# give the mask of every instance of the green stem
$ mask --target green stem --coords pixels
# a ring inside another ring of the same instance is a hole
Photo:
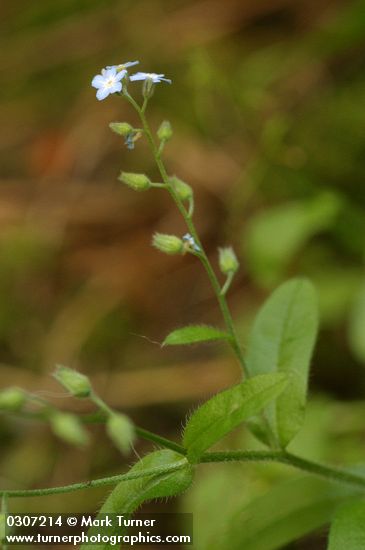
[[[154,433],[144,429],[136,426],[135,429],[137,435],[146,440],[156,443],[156,444],[174,451],[184,456],[187,454],[186,449],[180,445],[168,439],[158,435]]]
[[[130,472],[123,474],[88,481],[64,486],[46,488],[42,489],[18,490],[12,490],[0,491],[0,495],[7,495],[7,497],[32,497],[66,493],[108,485],[114,485],[122,481],[128,481],[154,475],[163,474],[179,470],[185,467],[187,463],[186,459],[182,459],[182,460],[167,466],[152,468],[137,472]]]
[[[221,293],[224,297],[229,289],[234,277],[234,273],[232,272],[231,271],[228,275],[226,280],[221,290]]]
[[[281,463],[292,467],[339,483],[365,488],[365,478],[344,470],[338,468],[330,467],[307,460],[287,452],[251,451],[225,451],[221,452],[210,452],[204,453],[199,463],[225,462],[230,461],[244,461],[255,462],[266,461]]]
[[[201,252],[195,254],[199,258],[205,269],[218,302],[229,336],[229,342],[238,360],[244,374],[248,378],[249,372],[243,356],[231,314],[228,305],[225,294],[231,282],[228,277],[225,285],[221,288],[215,272],[204,249],[192,219],[192,211],[194,204],[192,203],[187,211],[182,201],[171,184],[168,174],[158,148],[153,137],[150,127],[146,118],[145,113],[148,101],[145,98],[142,109],[138,104],[128,93],[124,95],[138,113],[142,123],[143,129],[149,143],[157,166],[163,181],[170,195],[175,203],[183,218],[190,233],[199,247]],[[279,445],[264,412],[261,415],[265,425],[271,448],[278,448]]]
[[[135,431],[138,436],[145,440],[155,443],[160,446],[170,449],[184,456],[187,454],[186,449],[182,446],[175,442],[138,426],[134,425]],[[80,417],[81,421],[88,424],[104,423],[110,412],[106,412],[104,407],[104,410],[89,414],[85,414]],[[42,421],[46,421],[49,419],[40,412],[30,412],[18,411],[15,416],[34,419]],[[101,403],[111,411],[111,409],[98,397],[98,405],[101,409]]]
[[[333,482],[354,486],[360,489],[365,489],[365,478],[344,470],[337,468],[333,468],[298,457],[290,453],[282,452],[256,451],[224,451],[220,452],[207,452],[202,455],[199,463],[218,463],[230,461],[243,462],[271,462],[280,463],[321,477]],[[107,485],[113,485],[123,481],[127,481],[153,475],[163,474],[181,469],[186,466],[186,458],[173,464],[159,468],[153,468],[138,472],[132,472],[64,486],[41,489],[19,490],[12,490],[0,491],[0,495],[7,495],[7,497],[28,497],[43,496],[53,494],[67,493]]]
[[[143,129],[149,143],[157,166],[163,181],[170,195],[175,203],[183,218],[190,233],[199,247],[201,252],[197,254],[206,271],[219,304],[230,338],[229,340],[245,375],[248,376],[247,370],[237,336],[230,311],[224,294],[222,294],[220,285],[212,266],[199,238],[193,221],[180,198],[171,184],[163,161],[161,157],[145,115],[146,101],[144,103],[142,109],[137,103],[129,94],[125,94],[126,99],[130,102],[139,115],[142,123]]]
[[[90,399],[93,403],[99,407],[100,411],[105,414],[106,418],[114,414],[114,412],[97,394],[93,391],[90,395]]]

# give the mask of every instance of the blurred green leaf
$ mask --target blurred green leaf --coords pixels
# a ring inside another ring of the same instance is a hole
[[[274,550],[283,548],[290,543],[330,522],[338,504],[357,494],[355,490],[334,486],[326,481],[306,476],[278,484],[266,494],[253,500],[237,511],[226,524],[224,533],[211,538],[209,550],[219,550],[224,547],[233,550]],[[347,550],[348,546],[343,545],[340,550]]]
[[[363,284],[362,288],[355,298],[355,302],[353,308],[350,318],[349,331],[349,341],[353,352],[359,360],[365,363],[365,284]]]
[[[309,365],[316,337],[318,325],[318,317],[316,295],[313,285],[307,279],[292,279],[279,287],[267,300],[256,317],[248,343],[246,360],[249,372],[253,375],[275,372],[287,373],[288,379],[288,386],[275,402],[267,407],[267,415],[269,423],[274,433],[283,447],[287,445],[301,428],[304,418],[308,379]]]
[[[365,499],[347,504],[340,508],[334,519],[333,523],[330,530],[328,550],[364,550],[365,546]]]
[[[229,334],[213,327],[202,325],[191,325],[172,331],[165,339],[162,345],[164,346],[169,345],[181,345],[192,344],[202,342],[212,341],[225,339],[229,339]]]
[[[193,468],[188,463],[184,457],[172,451],[165,449],[148,454],[133,467],[129,472],[140,472],[154,468],[166,467],[166,472],[144,477],[138,478],[134,480],[120,482],[110,494],[98,513],[100,514],[115,514],[119,513],[132,514],[144,501],[160,498],[172,496],[176,495],[186,490],[191,484],[193,480]],[[98,545],[85,544],[80,548],[83,550],[103,550],[110,547],[107,543]],[[181,469],[168,471],[168,468],[183,461],[187,464]],[[98,534],[99,528],[90,528],[88,535]],[[120,533],[120,529],[116,526],[116,530]]]
[[[354,300],[362,281],[362,274],[360,268],[344,268],[333,262],[329,262],[326,266],[318,264],[317,269],[313,269],[311,273],[311,279],[314,283],[318,294],[320,315],[321,317],[321,324],[330,327],[344,323],[343,320],[347,316],[353,305]]]
[[[338,213],[340,205],[339,197],[331,193],[323,193],[313,200],[309,201],[292,203],[270,209],[258,214],[252,221],[248,229],[245,243],[248,266],[254,276],[262,284],[270,286],[276,283],[282,278],[289,263],[295,255],[312,236],[332,225]]]
[[[270,401],[279,395],[284,389],[288,381],[284,374],[277,373],[257,376],[218,394],[205,403],[193,413],[185,427],[183,441],[188,451],[189,460],[194,462],[198,460],[202,453],[248,418],[257,414]]]

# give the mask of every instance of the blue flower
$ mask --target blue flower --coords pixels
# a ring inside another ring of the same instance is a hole
[[[183,241],[188,250],[190,250],[189,249],[199,253],[200,251],[201,253],[201,249],[197,244],[195,240],[190,233],[186,233],[182,238]]]
[[[99,101],[104,99],[110,94],[116,93],[122,91],[122,84],[121,80],[126,76],[127,72],[124,68],[118,72],[116,67],[102,69],[101,74],[95,76],[90,84],[97,89],[96,97]]]
[[[164,81],[171,84],[172,80],[165,78],[164,74],[149,73],[141,72],[137,72],[137,73],[131,76],[130,75],[130,80],[133,81],[138,81],[142,80],[144,81],[149,80],[153,83],[159,83],[163,81]]]
[[[111,69],[115,68],[117,71],[124,70],[128,68],[136,65],[139,64],[139,61],[135,61],[131,62],[127,62],[122,64],[117,65],[107,66],[106,69]]]

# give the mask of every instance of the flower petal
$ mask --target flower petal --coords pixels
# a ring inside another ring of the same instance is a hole
[[[139,61],[134,61],[132,62],[128,62],[121,65],[124,65],[122,66],[126,68],[137,65],[138,63],[139,65]]]
[[[95,75],[91,82],[91,86],[92,86],[95,88],[99,88],[103,86],[104,84],[104,79],[102,75]]]
[[[119,81],[123,79],[127,73],[128,72],[124,69],[122,70],[116,74],[115,79],[117,81]]]
[[[115,77],[117,71],[116,67],[110,67],[112,68],[104,69],[103,68],[102,74],[105,80],[106,79],[107,79]]]
[[[112,93],[121,92],[122,90],[122,83],[120,82],[115,82],[109,89],[109,93],[112,94]]]
[[[109,95],[110,91],[109,89],[104,87],[99,89],[96,94],[97,99],[100,101],[104,99]]]
[[[130,80],[132,81],[145,80],[147,77],[147,73],[139,72],[138,72],[135,74],[130,76]]]

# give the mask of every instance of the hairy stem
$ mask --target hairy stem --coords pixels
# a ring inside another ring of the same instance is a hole
[[[281,463],[292,467],[339,483],[355,486],[359,488],[365,489],[365,477],[357,475],[342,469],[327,466],[298,457],[290,453],[285,452],[255,451],[225,451],[220,452],[210,452],[204,453],[199,463],[225,462],[228,461],[248,461],[253,462],[268,461]]]
[[[197,254],[206,271],[216,297],[226,325],[227,330],[230,336],[230,343],[237,357],[243,371],[247,377],[248,374],[230,311],[224,294],[222,290],[215,272],[203,247],[192,219],[185,207],[182,201],[171,184],[168,174],[153,136],[145,115],[146,105],[145,100],[142,109],[137,103],[129,94],[124,95],[137,112],[141,120],[144,132],[150,145],[153,156],[162,179],[170,195],[175,203],[183,218],[190,233],[199,247],[201,252]]]
[[[18,490],[12,490],[0,491],[0,496],[5,495],[8,497],[30,497],[41,496],[65,493],[108,485],[114,485],[122,481],[128,481],[153,475],[158,475],[183,469],[187,464],[186,458],[182,460],[167,466],[152,468],[137,472],[130,472],[123,474],[88,481],[64,486],[46,488],[42,489]]]
[[[154,158],[162,179],[170,195],[175,203],[183,218],[190,233],[201,250],[197,255],[205,269],[217,300],[229,335],[229,341],[242,369],[244,375],[248,378],[249,374],[247,366],[244,359],[226,297],[226,292],[232,281],[228,278],[222,289],[215,272],[203,247],[191,216],[191,208],[187,211],[182,201],[172,185],[165,166],[160,154],[160,150],[157,146],[145,115],[148,100],[145,98],[142,109],[137,103],[129,94],[125,94],[127,99],[138,113],[141,120],[144,132],[148,140]],[[266,428],[268,439],[272,448],[278,448],[279,444],[264,412],[260,415]]]
[[[326,479],[332,482],[336,482],[365,490],[365,477],[357,475],[342,469],[330,467],[298,457],[290,453],[282,452],[256,451],[222,451],[220,452],[207,452],[202,455],[199,464],[207,463],[236,462],[272,462],[284,464],[297,469]],[[176,471],[185,467],[187,463],[185,457],[182,460],[173,464],[159,468],[153,468],[138,472],[132,472],[64,486],[41,489],[19,490],[12,490],[0,491],[0,495],[7,495],[7,497],[30,497],[64,493],[87,489],[107,485],[114,485],[122,481],[127,481],[143,477],[147,477],[153,475],[164,474],[168,472]]]
[[[135,426],[135,430],[137,435],[144,439],[155,443],[160,446],[167,448],[176,452],[184,456],[187,454],[186,449],[180,445],[168,439],[158,435],[154,433],[139,427]]]

